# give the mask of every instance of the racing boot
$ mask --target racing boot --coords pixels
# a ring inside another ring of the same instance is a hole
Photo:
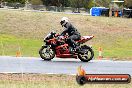
[[[75,49],[76,54],[77,53],[84,54],[86,52],[82,52],[84,51],[79,47],[81,46],[77,46]]]
[[[71,54],[75,54],[75,49],[73,47],[69,47],[69,50]]]

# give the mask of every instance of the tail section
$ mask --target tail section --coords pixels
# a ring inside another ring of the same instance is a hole
[[[84,36],[78,41],[77,42],[81,43],[81,44],[86,42],[92,39],[94,36]]]

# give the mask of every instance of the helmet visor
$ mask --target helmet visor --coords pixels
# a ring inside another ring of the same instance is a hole
[[[66,21],[62,21],[59,23],[63,26],[64,26],[64,22]]]

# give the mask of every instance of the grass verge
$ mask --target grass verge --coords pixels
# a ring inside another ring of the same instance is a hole
[[[30,57],[38,57],[38,53],[40,46],[41,48],[42,42],[40,40],[34,39],[30,39],[18,38],[14,36],[10,35],[2,35],[0,36],[1,42],[1,44],[0,49],[1,47],[0,51],[0,55],[6,56],[10,55],[8,56],[16,56],[16,52],[19,51],[20,51],[22,56],[27,57],[27,56]]]

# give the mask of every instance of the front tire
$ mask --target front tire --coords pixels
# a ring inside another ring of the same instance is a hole
[[[82,47],[81,45],[81,50],[85,53],[83,54],[78,54],[78,57],[81,61],[86,62],[87,62],[93,59],[94,55],[94,52],[91,47],[87,46],[88,45],[83,45]]]
[[[42,46],[39,51],[39,54],[41,58],[47,61],[49,61],[55,57],[55,51],[48,46]]]

